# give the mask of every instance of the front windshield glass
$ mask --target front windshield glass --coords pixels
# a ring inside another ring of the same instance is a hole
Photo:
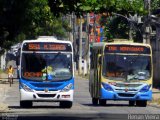
[[[72,57],[71,53],[62,53],[58,52],[60,53],[23,53],[22,56],[22,66],[21,70],[22,78],[30,80],[41,80],[39,81],[48,80],[52,81],[65,80],[70,79],[72,76]]]
[[[151,58],[150,56],[132,55],[125,55],[109,54],[105,54],[103,61],[103,76],[104,76],[111,80],[120,80],[124,81],[124,80],[128,81],[135,80],[146,80],[150,78],[151,76]]]

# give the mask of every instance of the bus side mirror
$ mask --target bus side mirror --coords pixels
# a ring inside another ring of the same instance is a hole
[[[17,52],[16,59],[16,65],[19,66],[20,64],[20,49],[21,51],[20,47]]]
[[[98,62],[100,66],[102,63],[102,55],[98,55]]]
[[[16,64],[17,66],[20,65],[20,59],[18,55],[16,58]]]

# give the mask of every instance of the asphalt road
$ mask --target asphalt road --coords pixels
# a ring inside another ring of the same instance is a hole
[[[42,119],[49,120],[53,119],[56,120],[98,120],[102,119],[109,120],[119,120],[124,119],[129,120],[139,119],[143,119],[147,120],[149,117],[153,120],[159,120],[160,118],[160,108],[153,107],[149,106],[145,107],[135,107],[137,106],[131,107],[129,106],[127,101],[107,101],[107,105],[105,106],[93,106],[91,102],[91,98],[89,94],[88,87],[88,80],[85,79],[77,76],[75,80],[75,85],[74,102],[73,107],[70,109],[65,109],[59,108],[59,103],[45,102],[35,102],[33,103],[33,107],[31,108],[23,109],[25,108],[20,108],[19,103],[19,97],[18,80],[15,81],[13,85],[8,91],[5,97],[3,102],[8,105],[9,109],[5,112],[1,114],[2,118],[2,120],[19,120],[23,119],[24,120],[37,119],[44,120]]]

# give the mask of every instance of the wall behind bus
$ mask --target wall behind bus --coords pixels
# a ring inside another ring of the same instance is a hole
[[[157,27],[156,30],[156,35],[153,39],[152,37],[150,44],[151,43],[153,55],[153,86],[156,87],[160,88],[160,27]]]

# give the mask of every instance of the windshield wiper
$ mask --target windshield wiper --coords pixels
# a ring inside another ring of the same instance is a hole
[[[62,53],[60,52],[58,52],[52,60],[53,61]]]
[[[48,81],[48,74],[47,65],[46,68],[46,81]]]

